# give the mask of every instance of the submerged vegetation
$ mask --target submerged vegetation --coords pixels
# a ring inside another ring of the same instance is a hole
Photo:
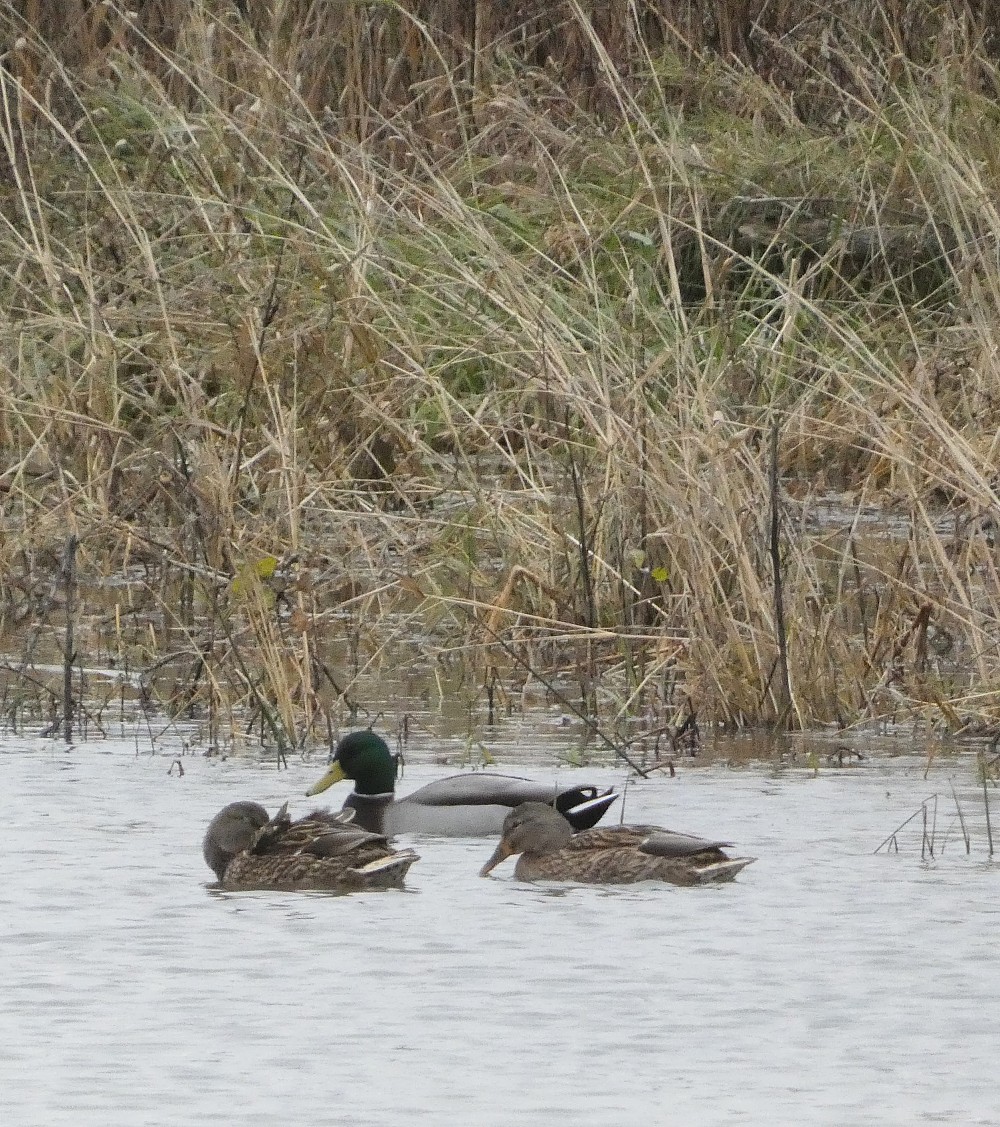
[[[688,25],[671,24],[657,5],[425,6],[165,0],[160,5],[24,0],[0,4],[0,287],[5,315],[0,325],[0,605],[9,658],[4,705],[12,720],[36,709],[56,720],[72,696],[101,721],[101,684],[91,675],[83,693],[49,685],[40,669],[66,651],[75,667],[114,664],[104,705],[124,693],[171,715],[203,719],[215,741],[255,720],[280,749],[319,739],[366,703],[366,678],[413,663],[445,672],[491,709],[517,708],[527,683],[592,716],[617,748],[642,735],[670,741],[703,725],[803,727],[915,719],[959,731],[994,729],[1000,717],[997,448],[1000,416],[1000,60],[974,4],[780,4],[753,21],[727,0],[686,5]],[[65,590],[78,586],[74,637],[64,639]]]

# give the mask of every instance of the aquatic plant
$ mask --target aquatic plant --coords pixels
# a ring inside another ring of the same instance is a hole
[[[116,4],[62,2],[0,11],[8,49],[0,76],[0,184],[7,221],[0,232],[0,445],[4,453],[0,609],[11,646],[4,707],[13,720],[40,713],[58,724],[73,697],[92,726],[126,703],[196,722],[212,744],[255,728],[281,751],[317,739],[376,697],[380,672],[420,668],[432,691],[463,696],[471,710],[518,709],[533,691],[587,716],[619,752],[638,737],[670,748],[701,725],[801,727],[905,720],[964,730],[998,720],[1000,593],[995,560],[998,259],[997,63],[991,38],[941,5],[908,5],[907,24],[875,5],[869,24],[843,25],[817,5],[791,38],[770,38],[735,5],[684,38],[625,4],[615,33],[573,2],[557,35],[541,18],[518,39],[495,13],[467,43],[458,7],[440,31],[393,3],[335,18],[326,5],[235,6],[160,4],[161,26]],[[74,668],[115,665],[69,693],[40,668],[67,660],[58,568],[69,533],[77,539]]]

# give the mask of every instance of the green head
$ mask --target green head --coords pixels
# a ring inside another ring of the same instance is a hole
[[[353,780],[357,794],[386,794],[394,791],[396,772],[396,760],[385,741],[373,731],[367,729],[348,734],[338,743],[325,775],[306,792],[310,796],[321,793],[337,782],[346,778]]]

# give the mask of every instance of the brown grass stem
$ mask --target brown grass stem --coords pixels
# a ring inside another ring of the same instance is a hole
[[[789,677],[787,639],[784,607],[780,527],[780,507],[778,441],[779,432],[777,420],[772,420],[770,431],[769,484],[770,516],[768,544],[772,570],[773,608],[778,654],[778,716],[776,727],[786,727],[792,707],[792,698]]]
[[[62,693],[63,737],[66,744],[71,744],[73,739],[73,720],[74,708],[73,685],[73,666],[76,659],[76,645],[74,641],[76,608],[76,555],[79,542],[75,535],[71,534],[67,540],[63,558],[62,573],[65,609],[65,627],[63,657],[63,689]]]
[[[117,708],[204,725],[213,744],[241,738],[251,713],[278,747],[298,747],[427,669],[441,698],[480,685],[485,646],[495,700],[531,708],[524,672],[564,689],[570,677],[618,747],[681,729],[686,715],[719,729],[922,724],[943,732],[990,733],[1000,727],[1000,573],[996,560],[1000,305],[998,136],[1000,68],[981,12],[933,3],[813,6],[804,21],[786,4],[753,13],[623,5],[618,18],[576,0],[559,12],[441,10],[431,22],[410,2],[356,9],[346,23],[327,5],[247,6],[244,18],[182,0],[159,6],[58,0],[0,14],[7,50],[0,73],[0,448],[1,614],[12,649],[10,704],[66,725],[65,688],[31,672],[66,659],[60,567],[69,527],[80,538],[73,643],[82,669],[107,652],[136,675],[116,690]],[[482,637],[481,612],[510,648]]]
[[[953,782],[951,782],[951,788],[956,807],[967,855],[970,853],[970,838],[961,806]]]

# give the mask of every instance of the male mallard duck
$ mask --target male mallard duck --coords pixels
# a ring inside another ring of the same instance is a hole
[[[485,876],[508,856],[520,854],[514,875],[521,880],[547,880],[618,884],[658,879],[682,886],[729,881],[754,858],[729,858],[722,850],[730,843],[710,841],[648,825],[627,825],[593,828],[574,834],[568,824],[547,805],[528,802],[511,811],[504,820],[501,841],[479,875]]]
[[[272,819],[264,807],[252,802],[241,801],[229,804],[214,817],[203,840],[203,855],[225,889],[233,891],[266,890],[296,891],[317,890],[344,891],[401,887],[408,868],[419,857],[411,850],[392,851],[384,837],[351,825],[350,816],[319,811],[292,822],[285,803]]]
[[[390,836],[402,833],[418,833],[481,836],[499,833],[509,809],[526,802],[553,803],[567,825],[578,830],[594,826],[617,797],[610,789],[602,792],[589,785],[558,789],[548,784],[516,777],[489,773],[462,774],[436,781],[397,801],[395,795],[396,762],[384,740],[368,729],[347,734],[337,745],[326,773],[306,794],[312,797],[347,777],[355,782],[355,788],[343,805],[355,811],[357,824],[368,830]]]

